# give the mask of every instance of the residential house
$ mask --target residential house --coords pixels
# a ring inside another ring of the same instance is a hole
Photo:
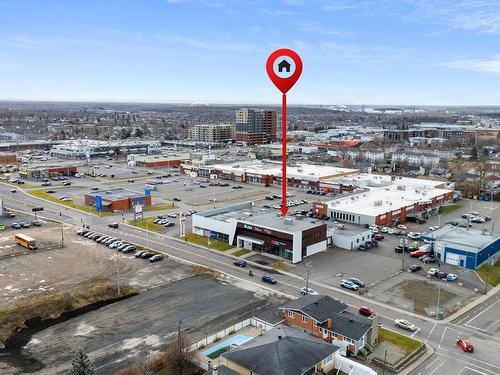
[[[437,155],[429,153],[428,154],[411,152],[405,151],[399,151],[392,154],[392,163],[407,163],[410,165],[419,165],[426,166],[430,165],[430,166],[434,167],[438,165],[440,161],[440,157]]]
[[[379,317],[376,315],[369,318],[360,315],[349,310],[348,306],[339,300],[327,296],[319,295],[313,296],[307,295],[280,307],[283,312],[286,323],[300,328],[315,336],[322,338],[327,341],[342,347],[346,347],[347,354],[357,354],[366,344],[373,345],[378,342],[378,327]]]
[[[220,358],[220,365],[215,372],[218,375],[233,375],[237,374],[242,375],[309,375],[321,373],[327,373],[335,369],[337,358],[336,353],[340,348],[308,334],[294,327],[283,325],[266,332],[239,346],[231,348],[229,352],[222,354]]]

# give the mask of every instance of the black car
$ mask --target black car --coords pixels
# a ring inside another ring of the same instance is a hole
[[[266,196],[265,199],[268,200],[274,200],[274,197],[272,196]]]
[[[361,244],[358,248],[358,250],[363,251],[367,250],[367,246],[362,244],[362,246]]]
[[[365,287],[365,283],[361,280],[357,278],[352,277],[348,280],[362,288]]]
[[[441,271],[437,273],[434,276],[440,279],[444,279],[446,278],[448,274],[445,272]]]
[[[11,226],[11,228],[16,229],[20,229],[22,228],[20,224],[18,223],[12,223]]]
[[[234,265],[240,267],[246,267],[247,265],[246,261],[239,259],[233,262]]]
[[[155,255],[149,258],[149,262],[151,262],[152,263],[161,261],[163,258],[163,256],[159,254]]]
[[[30,226],[30,224],[28,222],[22,221],[19,223],[23,228],[29,228]]]
[[[46,193],[51,194],[53,194],[57,191],[53,190],[47,190]]]
[[[437,261],[437,259],[433,256],[427,256],[423,258],[422,261],[427,264],[430,263],[436,263]]]
[[[422,268],[421,266],[417,265],[413,265],[411,266],[410,266],[408,270],[411,272],[416,272],[421,270]]]
[[[143,253],[146,253],[146,251],[140,251],[136,253],[135,256],[137,258],[141,258]]]
[[[371,246],[374,247],[378,247],[378,241],[374,240],[371,241]]]
[[[182,200],[179,198],[175,197],[174,196],[173,201],[179,202]]]
[[[148,259],[154,256],[156,254],[148,252],[147,251],[145,252],[141,255],[141,258],[146,259]]]
[[[262,275],[261,280],[266,283],[275,284],[277,283],[277,280],[272,277],[273,276],[268,275],[264,274],[266,275]]]
[[[92,187],[91,190],[93,191],[97,191],[100,189],[97,187]]]
[[[115,229],[119,227],[119,224],[115,222],[111,223],[110,224],[109,222],[108,227],[113,228]]]

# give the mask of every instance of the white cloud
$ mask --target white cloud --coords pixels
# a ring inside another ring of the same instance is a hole
[[[493,56],[495,57],[484,59],[461,59],[444,63],[440,65],[453,69],[472,71],[485,73],[496,74],[500,74],[500,55]]]

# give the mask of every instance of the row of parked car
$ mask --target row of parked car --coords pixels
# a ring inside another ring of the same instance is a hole
[[[86,238],[93,240],[98,243],[100,243],[112,249],[116,249],[123,253],[131,253],[136,251],[136,246],[132,244],[122,241],[119,239],[110,235],[95,232],[85,228],[80,228],[82,229],[77,230],[77,234]],[[157,254],[145,251],[140,251],[135,254],[136,258],[148,259],[151,263],[159,261],[163,259],[162,255]]]
[[[343,288],[355,291],[358,291],[360,287],[361,288],[365,287],[365,283],[359,279],[354,277],[352,277],[348,279],[342,279],[340,282],[340,286]]]
[[[12,229],[16,229],[29,228],[31,225],[36,226],[42,226],[43,222],[44,221],[40,220],[36,219],[37,220],[33,220],[31,223],[24,221],[18,222],[20,223],[14,222],[10,225]]]

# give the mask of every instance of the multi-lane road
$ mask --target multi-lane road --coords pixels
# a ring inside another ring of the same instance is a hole
[[[420,328],[413,335],[433,347],[435,353],[410,373],[420,375],[458,374],[463,375],[494,375],[500,373],[500,316],[500,303],[498,295],[493,295],[482,303],[450,322],[438,322],[409,313],[394,306],[385,305],[374,301],[367,301],[366,297],[359,296],[343,290],[322,284],[313,278],[309,281],[318,292],[340,299],[353,306],[369,303],[376,308],[383,325],[393,328],[393,319],[401,318],[409,320]],[[260,287],[272,288],[279,292],[294,296],[299,296],[299,289],[305,285],[303,275],[295,275],[290,273],[276,275],[278,283],[272,286],[260,282],[260,276],[266,271],[250,266],[245,270],[233,265],[233,259],[226,255],[186,243],[158,233],[144,231],[128,225],[122,225],[117,229],[112,229],[107,226],[109,222],[114,221],[113,217],[103,217],[93,216],[91,228],[164,253],[181,260],[210,267],[231,276]],[[21,190],[14,194],[10,193],[11,186],[0,184],[0,199],[3,199],[5,206],[30,213],[32,207],[44,206],[43,217],[81,228],[82,222],[88,223],[88,213],[70,209],[54,203],[40,200],[25,193]],[[474,343],[475,353],[463,353],[455,344],[457,337],[469,339]],[[247,272],[250,268],[256,277],[250,277]]]

